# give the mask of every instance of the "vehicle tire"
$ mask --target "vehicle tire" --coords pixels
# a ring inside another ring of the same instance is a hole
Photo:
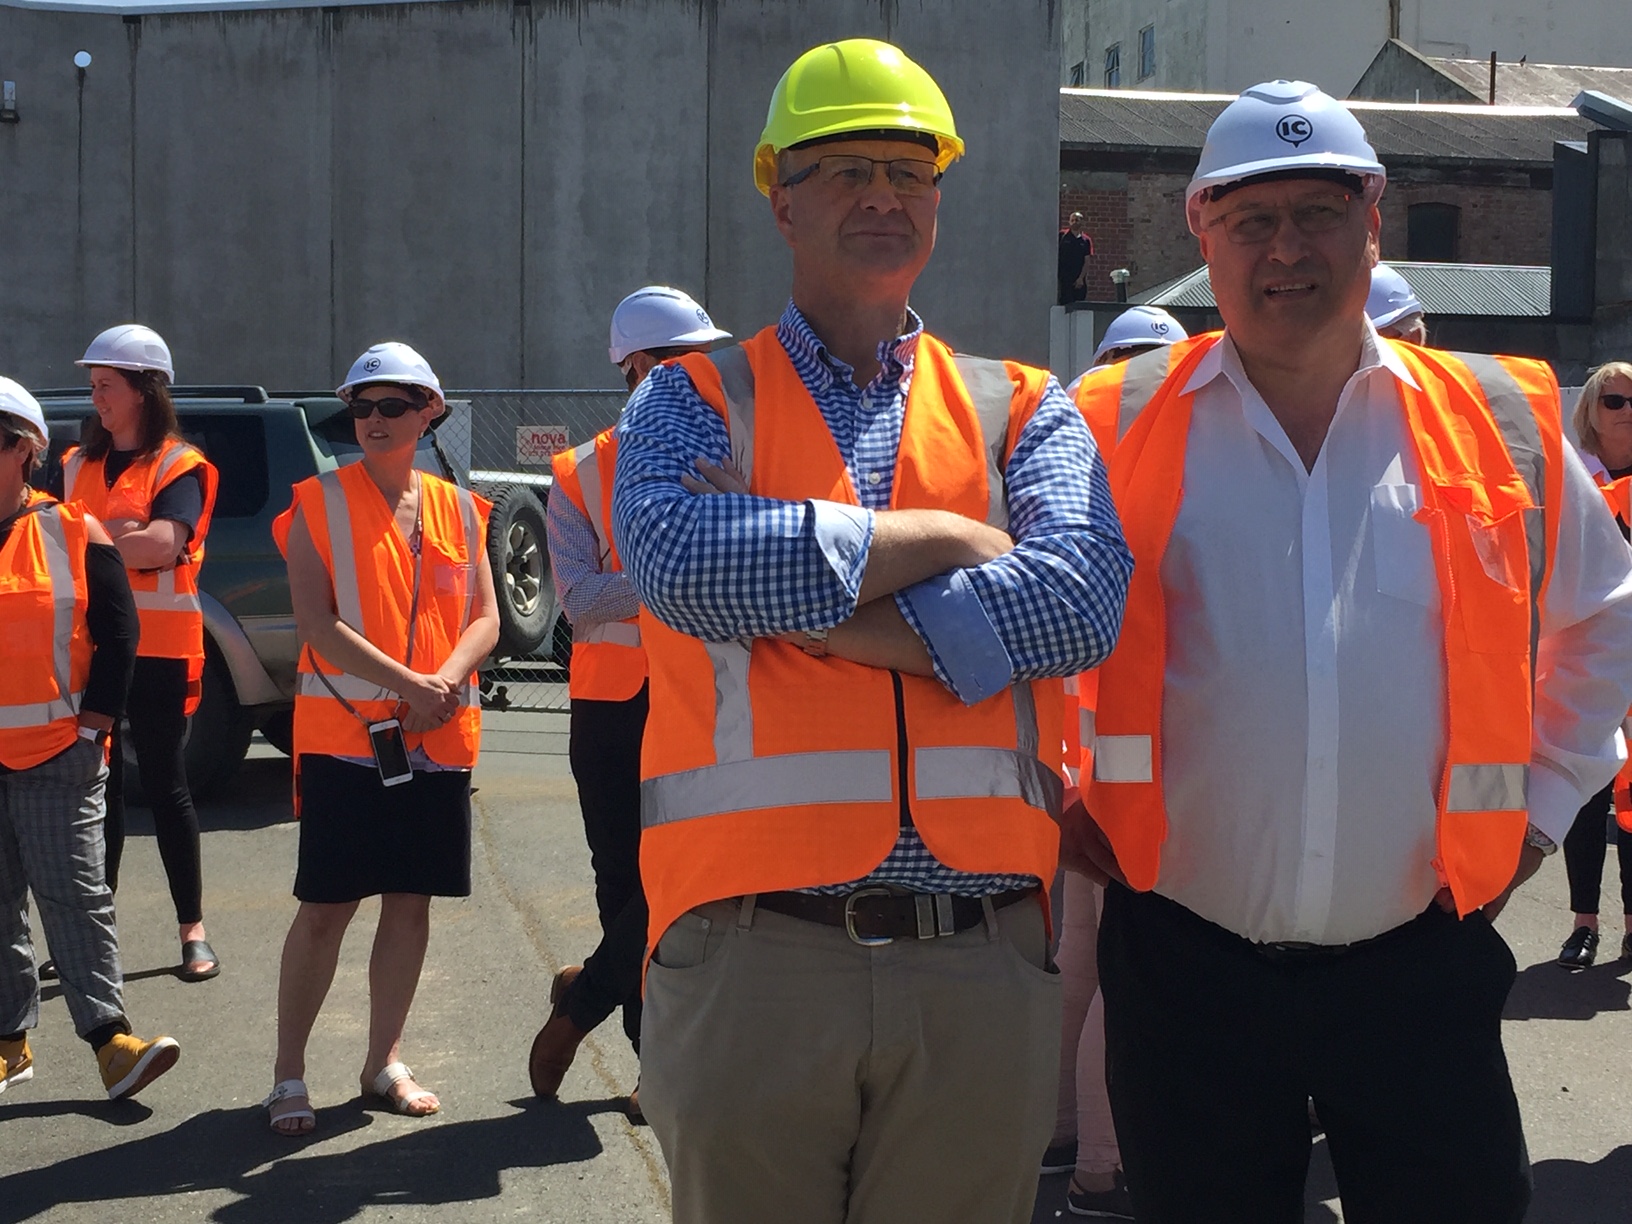
[[[267,717],[258,729],[263,738],[273,747],[286,756],[292,756],[293,738],[293,710],[289,709],[279,711]]]
[[[225,663],[212,647],[207,646],[200,704],[190,719],[184,753],[189,788],[195,799],[208,798],[233,777],[246,755],[254,728],[247,711],[238,703],[232,679]]]
[[[496,587],[500,632],[495,654],[508,658],[533,655],[545,644],[553,611],[554,593],[550,577],[543,506],[530,488],[520,485],[502,485],[495,491],[488,532],[488,552]]]

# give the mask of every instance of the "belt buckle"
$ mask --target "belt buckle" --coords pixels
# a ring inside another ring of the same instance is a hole
[[[857,932],[855,924],[855,905],[858,899],[870,896],[889,896],[893,895],[889,888],[875,885],[858,889],[846,897],[844,908],[844,925],[845,933],[852,942],[864,947],[876,947],[894,943],[894,936],[866,937]]]

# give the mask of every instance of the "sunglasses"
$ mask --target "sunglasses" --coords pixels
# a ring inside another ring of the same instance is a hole
[[[1632,404],[1632,397],[1620,394],[1608,393],[1600,396],[1599,401],[1602,406],[1613,411],[1618,411]]]
[[[397,419],[410,412],[417,411],[423,406],[409,399],[397,397],[378,399],[367,399],[359,397],[351,400],[348,405],[351,417],[356,420],[367,420],[376,410],[384,419]]]

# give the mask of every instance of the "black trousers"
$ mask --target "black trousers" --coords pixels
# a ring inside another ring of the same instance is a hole
[[[1598,914],[1603,871],[1607,854],[1607,824],[1613,817],[1613,782],[1588,800],[1579,811],[1563,845],[1572,912],[1576,914]],[[1632,914],[1632,836],[1620,830],[1616,836],[1622,910],[1624,914]]]
[[[202,921],[202,885],[198,818],[186,780],[183,749],[186,727],[187,660],[138,656],[127,703],[127,729],[115,731],[111,747],[105,828],[107,881],[111,889],[117,890],[126,826],[121,735],[128,733],[141,771],[143,788],[154,818],[156,838],[179,924]]]
[[[1530,1200],[1529,1164],[1500,1034],[1500,1015],[1516,970],[1508,946],[1480,913],[1461,921],[1434,906],[1400,928],[1337,955],[1281,960],[1165,898],[1113,885],[1106,891],[1098,961],[1105,1004],[1108,1088],[1129,1187],[1140,1224],[1301,1224],[1311,1140],[1305,1102],[1313,1098],[1324,1128],[1348,1224],[1518,1224]]]
[[[567,994],[564,1008],[574,1024],[585,1031],[595,1028],[621,1006],[625,1032],[638,1053],[641,1016],[640,978],[646,944],[648,912],[640,877],[640,750],[648,709],[648,692],[645,687],[628,701],[571,700],[569,758],[576,784],[592,863],[602,939]]]

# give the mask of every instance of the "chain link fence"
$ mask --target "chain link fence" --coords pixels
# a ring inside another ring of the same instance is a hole
[[[491,536],[503,554],[492,557],[501,610],[501,639],[498,665],[482,672],[482,701],[486,708],[536,711],[567,709],[567,666],[570,655],[570,627],[560,614],[549,570],[543,515],[551,484],[551,455],[582,444],[613,424],[627,399],[626,392],[589,390],[449,390],[447,396],[454,411],[437,435],[448,458],[469,472],[473,486],[496,502]]]

